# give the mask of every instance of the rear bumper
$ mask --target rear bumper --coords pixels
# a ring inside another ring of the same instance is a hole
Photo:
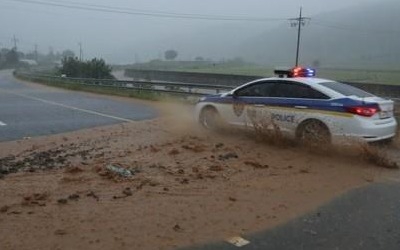
[[[386,120],[366,122],[362,122],[358,124],[353,124],[355,125],[350,127],[355,129],[354,130],[350,129],[346,133],[342,134],[337,134],[337,136],[343,136],[347,138],[361,139],[361,140],[369,142],[373,142],[390,139],[396,136],[397,130],[398,125],[396,119],[393,118]]]

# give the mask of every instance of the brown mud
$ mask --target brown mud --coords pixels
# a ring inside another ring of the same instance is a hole
[[[234,130],[218,133],[208,132],[198,127],[193,121],[191,107],[173,104],[155,104],[164,113],[163,117],[150,121],[128,123],[106,127],[96,128],[70,133],[11,142],[0,143],[0,162],[3,171],[0,177],[0,249],[171,249],[246,234],[273,227],[312,210],[349,190],[381,180],[386,176],[396,175],[398,171],[379,167],[372,161],[360,156],[361,150],[326,150],[318,151],[292,144],[272,144],[253,133],[244,133]],[[131,171],[132,176],[125,177],[107,170],[108,165],[116,166]]]

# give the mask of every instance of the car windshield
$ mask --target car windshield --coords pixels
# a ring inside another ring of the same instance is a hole
[[[337,92],[346,96],[368,97],[372,97],[375,96],[365,91],[349,85],[343,83],[332,81],[330,82],[326,82],[318,83],[321,85],[328,88],[333,90]]]

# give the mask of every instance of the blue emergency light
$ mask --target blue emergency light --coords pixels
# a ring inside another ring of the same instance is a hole
[[[287,77],[289,78],[294,77],[313,77],[316,75],[316,71],[315,69],[299,67],[296,67],[292,69],[277,69],[273,72],[280,77]]]

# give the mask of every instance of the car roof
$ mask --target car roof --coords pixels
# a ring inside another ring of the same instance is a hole
[[[252,82],[252,83],[267,80],[271,80],[288,81],[297,82],[309,85],[313,85],[325,82],[331,82],[334,80],[323,79],[323,78],[305,77],[294,77],[286,78],[274,77],[270,77],[268,78],[264,78],[258,79]]]

